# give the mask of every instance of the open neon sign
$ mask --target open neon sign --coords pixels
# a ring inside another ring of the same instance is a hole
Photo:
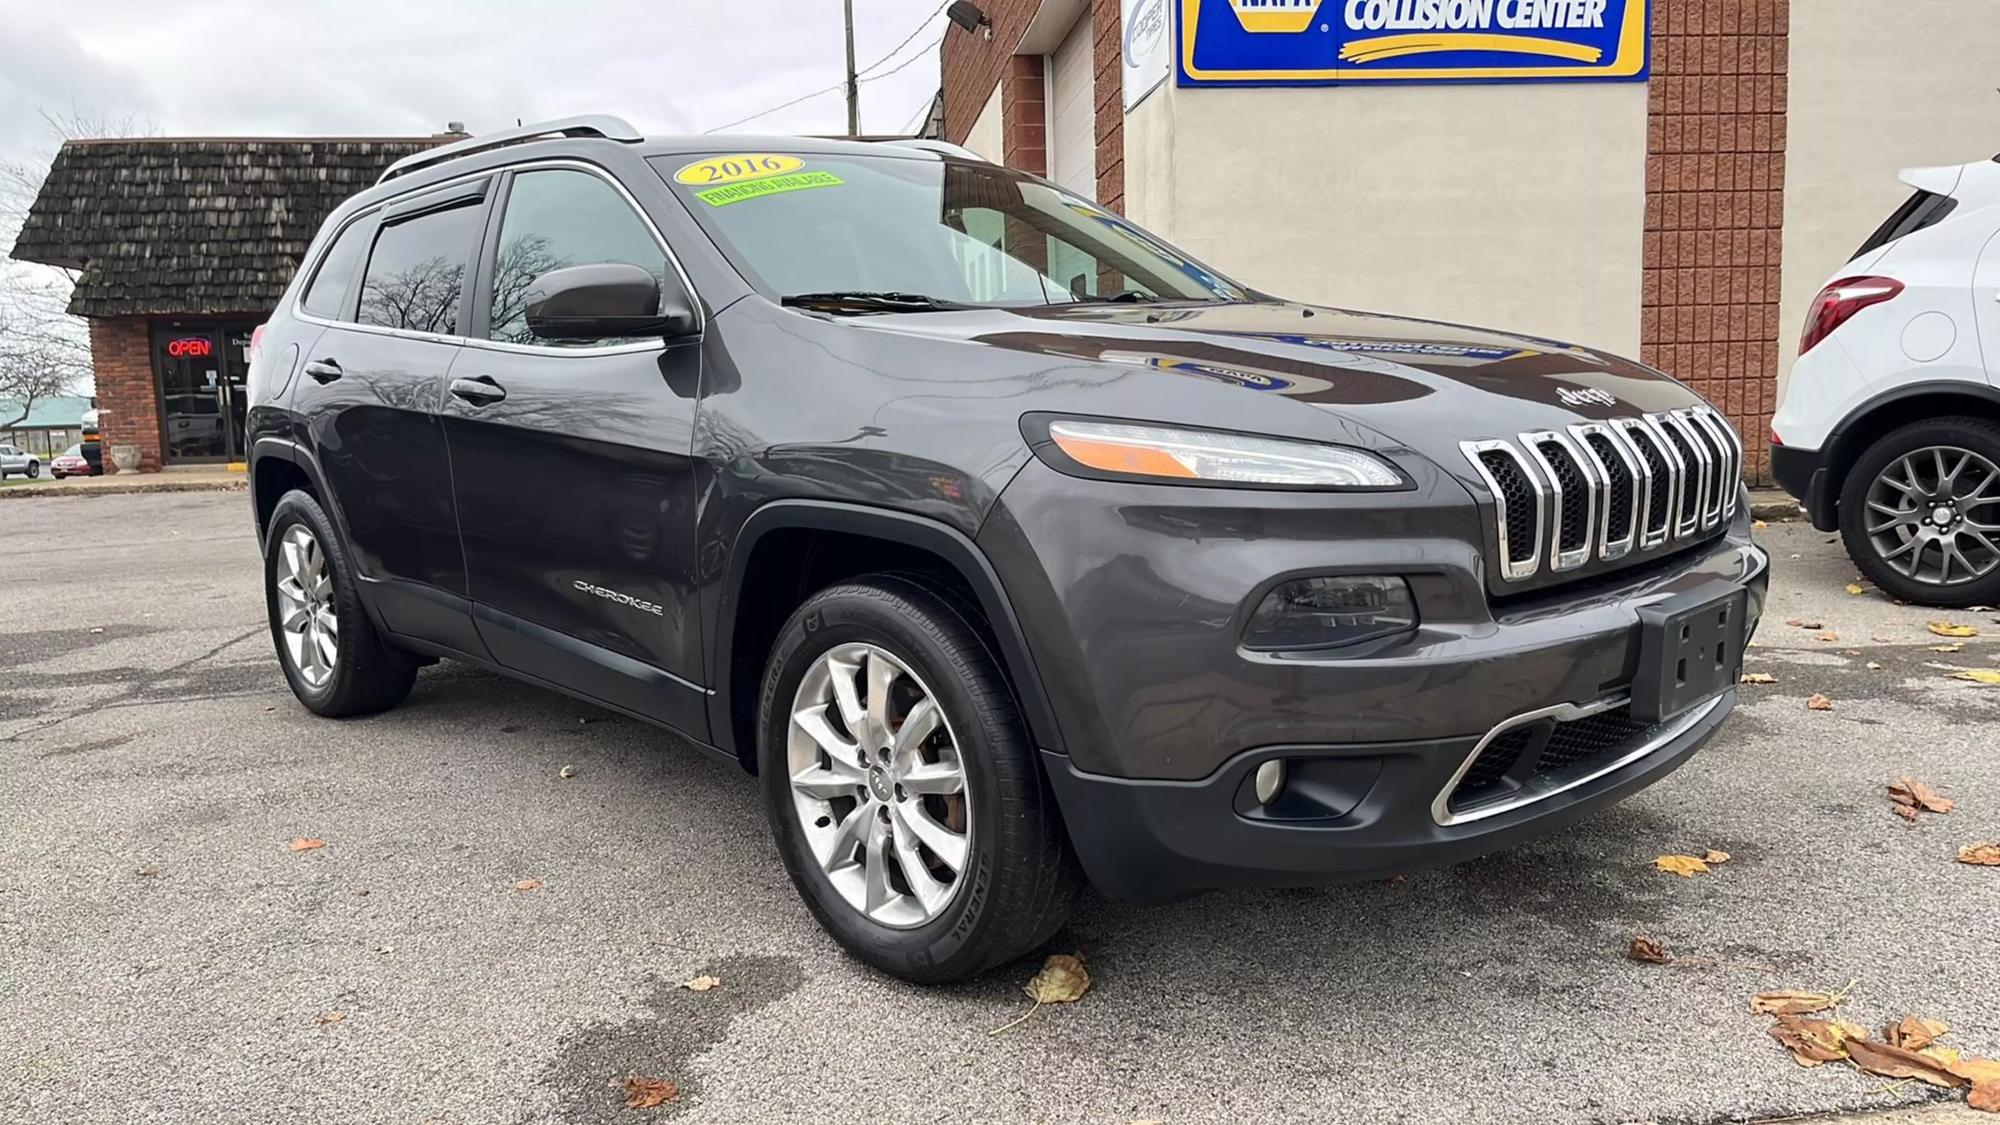
[[[175,358],[207,358],[213,355],[213,341],[205,337],[188,337],[172,340],[167,344],[166,349],[169,356]]]

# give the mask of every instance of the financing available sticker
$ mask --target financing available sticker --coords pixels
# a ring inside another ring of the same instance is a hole
[[[1327,85],[1364,82],[1639,81],[1649,77],[1650,0],[1177,0],[1179,85]]]

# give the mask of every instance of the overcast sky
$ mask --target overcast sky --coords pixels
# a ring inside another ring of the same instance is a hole
[[[841,0],[212,0],[0,0],[0,158],[53,150],[39,111],[112,120],[130,115],[165,135],[424,135],[459,120],[475,133],[528,121],[591,112],[616,113],[651,133],[700,132],[841,82],[843,60]],[[936,0],[855,0],[858,66],[866,67],[920,32],[874,72],[914,62],[861,87],[863,131],[904,132],[939,86],[936,42],[946,25]],[[741,132],[834,133],[845,130],[844,101],[836,90],[741,126]]]

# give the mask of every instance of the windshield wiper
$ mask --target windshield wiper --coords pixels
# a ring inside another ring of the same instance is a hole
[[[830,291],[787,295],[780,298],[784,306],[809,308],[821,311],[864,313],[947,311],[969,309],[973,306],[927,295],[892,291]]]

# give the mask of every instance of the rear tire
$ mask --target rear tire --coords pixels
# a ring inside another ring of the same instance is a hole
[[[30,461],[27,470],[26,474],[29,479],[37,479],[40,474],[40,467],[39,462],[34,461]]]
[[[1881,437],[1861,455],[1845,477],[1839,503],[1840,530],[1851,558],[1871,582],[1897,600],[1948,608],[2000,604],[2000,425],[1975,417],[1952,417],[1912,423]]]
[[[759,779],[776,842],[794,884],[821,925],[854,956],[883,971],[920,984],[968,978],[1029,953],[1061,929],[1082,883],[1055,801],[1006,682],[972,624],[944,598],[907,579],[877,574],[823,590],[800,607],[782,629],[769,659],[759,706]],[[942,720],[911,738],[911,722],[929,704]],[[844,668],[855,694],[843,696],[834,682]]]
[[[265,581],[270,628],[279,660],[293,693],[306,708],[324,717],[345,717],[382,711],[404,700],[413,686],[417,665],[410,656],[385,644],[359,600],[356,575],[339,535],[320,504],[308,493],[293,490],[282,497],[274,508],[266,536]]]

